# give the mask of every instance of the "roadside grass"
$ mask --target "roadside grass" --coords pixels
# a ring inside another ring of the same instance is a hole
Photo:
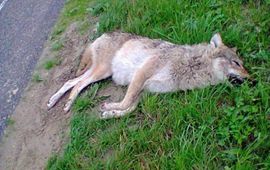
[[[190,44],[208,41],[215,32],[220,32],[225,43],[230,46],[238,48],[238,52],[252,76],[259,82],[253,87],[247,82],[238,87],[234,87],[227,83],[206,88],[174,93],[158,94],[143,93],[138,108],[132,113],[120,119],[100,120],[91,108],[99,104],[102,98],[96,96],[97,89],[103,88],[101,83],[89,87],[76,101],[73,107],[73,115],[71,125],[70,141],[65,148],[63,155],[55,155],[48,162],[47,169],[227,169],[270,169],[270,76],[270,52],[269,48],[270,6],[270,1],[214,1],[204,0],[196,2],[184,0],[180,1],[174,0],[148,0],[132,1],[100,0],[90,6],[87,2],[84,9],[78,8],[78,11],[82,10],[78,18],[93,15],[99,16],[99,34],[117,29],[154,38],[161,38],[179,44]],[[87,1],[68,1],[67,5],[70,11],[81,3]]]
[[[43,81],[42,76],[41,78],[40,74],[36,73],[34,73],[32,79],[33,82],[39,83],[39,82]]]
[[[70,24],[74,22],[78,22],[81,23],[81,33],[83,33],[87,30],[86,28],[90,25],[88,21],[89,13],[89,4],[93,3],[92,2],[91,0],[81,0],[77,1],[71,0],[67,0],[63,9],[61,12],[61,13],[57,22],[54,27],[50,37],[50,40],[55,40],[59,38],[60,36]]]
[[[63,46],[62,42],[58,41],[57,41],[53,43],[52,42],[51,49],[53,51],[58,51],[63,48]]]
[[[60,64],[62,62],[58,59],[49,59],[51,60],[47,60],[46,63],[45,61],[43,65],[44,69],[49,70],[53,68],[55,66]]]
[[[9,117],[6,122],[7,127],[8,126],[11,126],[15,124],[15,120],[13,120],[13,119]]]
[[[78,26],[78,30],[82,35],[86,33],[91,24],[90,25],[89,18],[89,5],[92,3],[91,0],[80,0],[78,1],[66,0],[65,6],[63,8],[60,13],[58,20],[55,25],[50,35],[49,40],[51,55],[53,55],[55,59],[51,59],[47,61],[43,64],[43,68],[47,70],[49,70],[55,66],[60,64],[61,62],[61,56],[60,50],[64,48],[65,48],[64,45],[65,39],[62,38],[62,35],[70,24],[76,22]]]

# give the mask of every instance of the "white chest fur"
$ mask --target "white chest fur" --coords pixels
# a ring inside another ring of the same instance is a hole
[[[141,43],[132,42],[132,44],[130,43],[125,44],[116,54],[112,62],[112,70],[113,74],[112,77],[115,82],[120,85],[128,85],[131,81],[135,71],[140,68],[141,68],[144,63],[150,55],[149,54],[148,50],[144,49],[144,48]]]
[[[139,41],[131,41],[133,42],[128,42],[125,44],[123,46],[116,54],[112,62],[112,70],[113,74],[112,77],[115,82],[120,85],[127,85],[131,82],[135,72],[139,69],[143,69],[142,67],[149,58],[153,53],[157,53],[157,51],[155,50],[147,49],[144,45],[144,44]],[[169,64],[167,64],[162,67],[158,70],[156,72],[152,77],[145,82],[144,87],[146,89],[152,92],[167,92],[176,90],[177,88],[175,84],[173,79],[170,74],[170,69],[171,69]]]

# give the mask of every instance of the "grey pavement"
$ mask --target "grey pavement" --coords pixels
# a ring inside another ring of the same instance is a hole
[[[15,108],[19,101],[22,93],[31,78],[32,73],[42,51],[44,43],[45,43],[63,5],[65,0],[8,0],[0,11],[0,137],[5,126],[5,121],[9,115],[13,113]],[[0,0],[0,5],[3,1],[5,0]]]

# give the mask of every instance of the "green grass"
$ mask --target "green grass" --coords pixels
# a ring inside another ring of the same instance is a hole
[[[47,60],[43,65],[44,69],[49,70],[56,66],[57,65],[59,65],[61,61],[56,59],[49,59],[51,60]]]
[[[43,81],[43,80],[39,74],[38,73],[34,73],[33,78],[32,76],[32,81],[34,82],[38,82],[36,83]]]
[[[55,25],[50,37],[50,40],[54,40],[59,38],[60,36],[71,23],[75,22],[82,23],[80,29],[81,33],[83,33],[87,30],[86,27],[89,26],[88,18],[89,16],[89,4],[91,4],[91,0],[67,0],[65,6],[61,12],[60,16],[56,24]]]
[[[53,51],[58,51],[63,48],[63,46],[62,42],[58,41],[57,41],[53,43],[52,42],[51,49]]]
[[[11,126],[15,124],[15,120],[14,120],[10,118],[8,118],[6,122],[6,123],[7,126]]]
[[[86,4],[80,17],[84,17],[91,14],[99,16],[99,34],[118,29],[154,38],[161,38],[178,44],[187,43],[191,44],[209,40],[214,32],[220,32],[225,43],[231,47],[236,46],[240,55],[244,60],[245,65],[258,83],[253,87],[246,83],[239,87],[232,87],[229,83],[210,87],[183,92],[160,94],[152,94],[144,92],[138,107],[133,113],[120,119],[100,120],[93,115],[97,114],[91,107],[99,104],[102,99],[95,96],[96,92],[102,83],[90,88],[82,95],[77,100],[73,107],[74,115],[71,122],[70,142],[66,145],[63,155],[54,155],[48,163],[47,169],[240,169],[270,169],[270,163],[270,76],[270,53],[269,49],[270,7],[270,1],[216,1],[204,0],[200,1],[174,0],[142,0],[138,1],[132,0],[100,0],[90,7],[86,1],[68,1],[67,6],[77,8],[77,3],[85,2]]]

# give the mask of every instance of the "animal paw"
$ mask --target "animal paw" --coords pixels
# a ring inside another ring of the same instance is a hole
[[[72,101],[70,100],[65,104],[64,111],[67,112],[70,110],[70,109],[72,105]]]
[[[102,119],[106,119],[113,118],[113,115],[116,114],[112,111],[105,111],[101,113],[100,118]]]
[[[59,98],[58,95],[53,95],[49,100],[47,104],[48,108],[50,109],[51,108],[55,105]]]
[[[106,111],[102,112],[100,118],[102,119],[117,118],[122,116],[126,113],[124,111],[118,110],[109,110],[111,111]]]

